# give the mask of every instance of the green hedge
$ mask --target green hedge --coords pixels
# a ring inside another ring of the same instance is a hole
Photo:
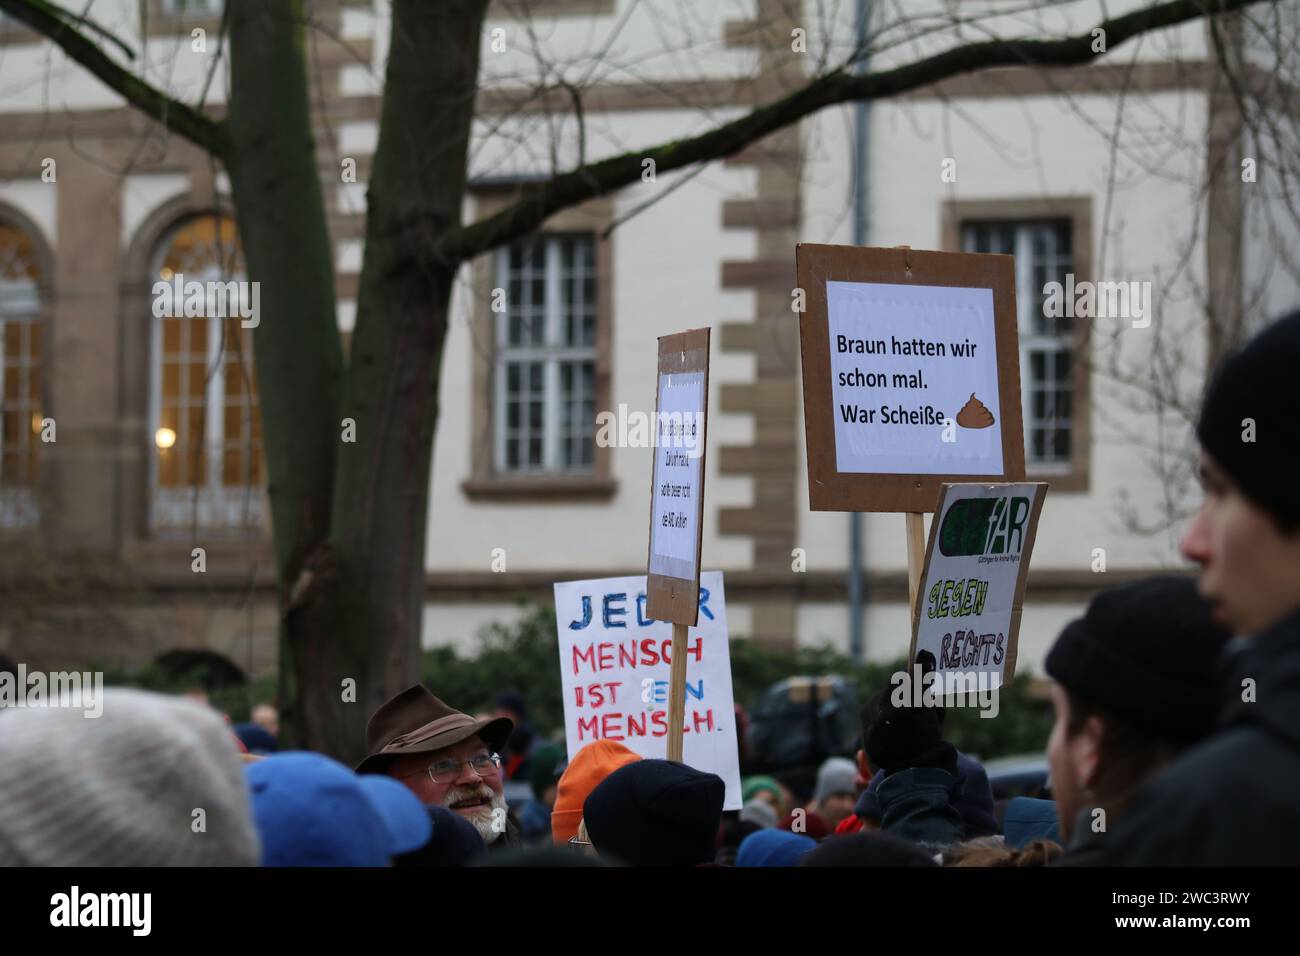
[[[440,647],[423,654],[422,681],[449,704],[470,712],[491,710],[498,694],[514,689],[525,696],[532,720],[541,732],[557,740],[562,736],[563,714],[554,610],[524,603],[524,616],[514,625],[493,624],[484,630],[478,656],[471,658],[461,657],[453,647]],[[830,648],[773,649],[750,640],[734,639],[729,643],[735,699],[751,712],[768,686],[793,675],[840,675],[853,679],[861,703],[877,690],[889,686],[889,676],[904,667],[904,660],[856,665],[846,656]],[[1044,750],[1052,723],[1051,705],[1031,694],[1029,681],[1023,678],[1010,683],[1001,693],[997,718],[980,718],[977,710],[953,708],[947,717],[946,736],[960,749],[985,759]]]
[[[452,647],[438,647],[423,653],[421,676],[423,683],[452,706],[470,713],[491,710],[498,695],[511,689],[524,695],[533,724],[545,735],[557,740],[562,738],[563,711],[554,610],[526,603],[517,624],[493,624],[482,631],[478,655],[464,658]],[[793,675],[841,675],[854,680],[861,703],[877,690],[889,686],[889,676],[903,667],[904,661],[855,665],[848,657],[829,648],[773,649],[749,640],[734,639],[729,643],[735,699],[751,712],[768,686]],[[1011,683],[1000,696],[1000,715],[982,719],[974,709],[952,709],[947,720],[946,735],[960,750],[986,758],[1044,750],[1053,720],[1049,703],[1030,694],[1029,681],[1022,678]],[[140,668],[105,668],[105,683],[176,693],[205,686],[212,704],[238,722],[247,720],[252,705],[275,700],[275,679],[272,675],[251,683],[215,687],[208,675],[199,670],[178,675],[152,665]]]

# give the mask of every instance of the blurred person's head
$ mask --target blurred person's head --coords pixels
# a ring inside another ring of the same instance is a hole
[[[253,707],[250,716],[250,722],[262,728],[274,738],[279,738],[279,715],[275,706],[268,704],[260,704]]]
[[[758,797],[756,797],[743,805],[739,815],[739,820],[752,823],[761,828],[776,828],[781,818],[778,815],[772,804]]]
[[[233,725],[232,730],[238,740],[250,755],[264,755],[275,753],[278,749],[277,740],[264,727],[250,722]]]
[[[495,704],[494,716],[509,719],[514,726],[505,746],[512,755],[528,754],[537,735],[532,723],[528,720],[526,705],[523,695],[514,691],[498,695]]]
[[[756,775],[743,779],[742,784],[742,802],[747,804],[756,799],[768,803],[780,816],[787,812],[786,799],[788,792],[774,777],[763,775]]]
[[[474,861],[471,865],[477,867],[497,868],[532,867],[552,868],[557,867],[602,867],[617,866],[618,864],[589,853],[575,853],[567,848],[551,845],[513,848],[499,853],[486,855]]]
[[[543,744],[535,749],[530,757],[530,769],[529,778],[535,799],[550,809],[554,806],[558,789],[558,776],[555,771],[566,754],[563,744]]]
[[[746,818],[743,809],[740,813],[732,812],[724,812],[722,820],[715,862],[724,866],[734,865],[737,850],[746,837],[765,828],[762,824],[756,822],[752,819]],[[745,808],[762,806],[768,813],[772,813],[771,807],[758,801],[752,801]]]
[[[526,719],[526,705],[523,697],[519,692],[511,691],[499,695],[495,702],[495,712],[497,716],[502,716],[512,720],[516,727]]]
[[[813,803],[816,811],[827,823],[832,830],[845,818],[853,813],[856,800],[856,784],[859,770],[853,761],[840,757],[832,757],[824,761],[818,771]]]
[[[587,744],[573,757],[558,781],[556,796],[551,815],[552,838],[555,845],[565,845],[576,836],[583,816],[583,806],[590,793],[610,774],[622,766],[641,759],[639,755],[618,742],[602,739]]]
[[[426,806],[425,810],[430,819],[432,831],[428,841],[421,847],[396,857],[393,862],[396,867],[431,867],[467,865],[486,853],[487,848],[477,829],[462,816],[441,806]]]
[[[1199,592],[1211,603],[1217,619],[1243,634],[1259,633],[1300,609],[1300,411],[1300,392],[1295,373],[1300,364],[1300,315],[1299,311],[1281,319],[1255,337],[1223,364],[1207,392],[1197,429],[1201,450],[1200,474],[1204,490],[1202,506],[1181,540],[1182,553],[1200,566]]]
[[[927,852],[911,841],[880,832],[872,832],[838,836],[825,840],[801,858],[798,865],[808,867],[933,867],[938,865],[933,854]]]
[[[288,752],[272,755],[245,767],[263,852],[262,865],[273,867],[377,867],[390,865],[394,857],[426,845],[432,832],[428,813],[409,790],[388,777],[377,775],[359,776],[345,766],[323,755],[307,752]]]
[[[1093,599],[1083,617],[1068,624],[1046,658],[1045,669],[1054,682],[1051,695],[1056,717],[1047,753],[1062,838],[1068,842],[1081,811],[1090,810],[1098,830],[1108,823],[1097,811],[1113,816],[1121,813],[1135,789],[1182,750],[1211,733],[1216,712],[1215,677],[1217,658],[1229,638],[1228,631],[1212,620],[1209,606],[1198,596],[1194,582],[1187,578],[1155,577],[1105,590]]]
[[[804,856],[817,846],[816,841],[806,836],[775,829],[764,829],[746,836],[739,846],[735,859],[735,867],[792,867],[797,865]]]
[[[13,709],[0,714],[0,865],[57,866],[250,866],[258,863],[259,845],[237,745],[219,713],[187,699],[111,687],[103,692],[102,715],[88,719],[81,708],[57,707]]]
[[[1064,850],[1058,843],[1042,838],[1036,838],[1020,849],[1008,846],[996,837],[986,837],[962,843],[945,853],[944,865],[953,867],[974,868],[1007,867],[1039,867],[1048,865],[1064,854]]]
[[[382,773],[401,781],[426,805],[441,806],[460,814],[475,826],[486,843],[491,844],[504,834],[507,810],[499,755],[512,728],[510,720],[502,718],[477,720],[448,706],[421,685],[413,685],[382,705],[371,718],[367,729],[368,756],[357,766],[360,773]]]
[[[616,861],[635,866],[695,866],[714,862],[725,791],[723,781],[715,774],[698,771],[680,762],[645,758],[625,765],[611,773],[593,790],[584,803],[583,821],[596,852]]]

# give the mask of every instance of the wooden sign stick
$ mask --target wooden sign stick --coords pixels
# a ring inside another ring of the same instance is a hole
[[[687,644],[688,625],[674,623],[673,630],[669,701],[669,722],[667,760],[681,762],[683,755]]]
[[[666,440],[661,449],[657,439],[651,478],[650,538],[648,559],[646,615],[651,619],[673,623],[669,684],[667,760],[683,762],[688,627],[698,624],[707,424],[710,330],[704,327],[658,338],[656,417],[660,437]],[[693,435],[696,443],[684,452],[673,450],[676,444]],[[682,541],[677,529],[688,529],[694,540]],[[672,395],[673,381],[678,382],[680,394]],[[668,429],[659,417],[667,413]],[[672,415],[677,417],[676,433],[672,426]],[[663,531],[664,542],[660,542],[657,530]]]
[[[906,526],[910,621],[915,631],[917,612],[917,592],[921,585],[921,578],[925,557],[926,545],[923,513],[915,512],[905,513]]]

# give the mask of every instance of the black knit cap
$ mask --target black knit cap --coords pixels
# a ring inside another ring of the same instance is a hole
[[[598,851],[632,866],[693,866],[713,862],[725,793],[725,785],[719,776],[699,771],[681,763],[655,759],[643,759],[624,765],[609,775],[591,792],[584,803],[583,817],[592,843]]]
[[[1300,366],[1300,312],[1294,312],[1263,330],[1223,364],[1207,393],[1196,433],[1203,447],[1217,461],[1247,497],[1288,527],[1300,526],[1300,494],[1297,490],[1297,470],[1300,466],[1300,382],[1296,373]],[[1254,441],[1243,440],[1247,419],[1255,421]]]
[[[1207,735],[1213,728],[1216,712],[1216,661],[1231,634],[1213,621],[1209,605],[1197,594],[1194,580],[1182,577],[1153,577],[1105,590],[1094,597],[1083,617],[1068,624],[1046,657],[1045,668],[1050,677],[1106,715],[1112,715],[1140,731],[1175,742],[1191,743]]]

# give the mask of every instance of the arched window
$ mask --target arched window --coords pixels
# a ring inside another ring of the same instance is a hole
[[[0,528],[27,528],[37,526],[39,515],[36,495],[43,424],[41,401],[41,373],[40,270],[33,236],[0,218]]]
[[[256,527],[262,523],[262,480],[261,427],[253,368],[252,334],[240,312],[252,300],[232,218],[204,214],[184,221],[165,238],[156,258],[152,355],[151,407],[154,456],[151,522],[155,529]],[[164,283],[167,293],[158,295]]]

